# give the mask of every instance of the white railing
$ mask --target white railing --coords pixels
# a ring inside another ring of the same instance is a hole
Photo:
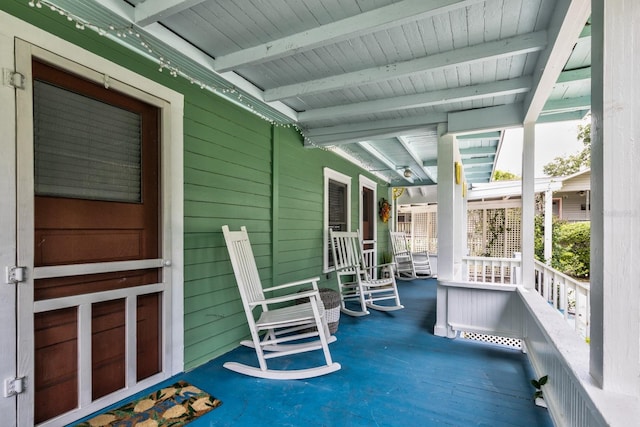
[[[556,308],[582,337],[589,338],[589,325],[590,287],[588,282],[580,282],[538,261],[534,261],[535,277],[534,276],[535,289],[549,304]],[[521,266],[520,258],[462,257],[462,280],[481,283],[519,284],[523,283],[520,276]]]
[[[587,282],[580,282],[536,260],[534,265],[535,273],[535,289],[546,301],[563,314],[565,320],[569,322],[580,335],[586,338],[589,337],[590,305],[590,284]]]
[[[511,284],[521,284],[520,273],[521,262],[520,258],[497,258],[485,257],[467,256],[462,258],[462,279],[472,282]]]

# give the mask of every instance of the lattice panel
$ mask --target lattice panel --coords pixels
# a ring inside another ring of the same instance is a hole
[[[485,242],[484,244],[483,226],[484,222],[483,218],[484,210],[480,209],[476,209],[474,210],[469,210],[467,214],[467,243],[470,256],[480,256],[484,254],[484,250]]]
[[[504,257],[512,257],[514,252],[521,252],[521,208],[507,208],[505,215],[505,225],[506,229],[505,234],[505,244]]]
[[[522,340],[515,338],[504,337],[492,335],[475,333],[471,332],[461,331],[460,338],[491,343],[509,347],[517,349],[522,349]]]
[[[503,257],[509,258],[513,257],[513,253],[521,251],[521,208],[495,208],[493,209],[477,209],[469,210],[467,214],[467,242],[470,256],[480,256]],[[493,230],[493,234],[489,223],[494,222]]]

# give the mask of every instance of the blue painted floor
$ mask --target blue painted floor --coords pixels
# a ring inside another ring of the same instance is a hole
[[[245,376],[223,369],[222,364],[230,359],[258,366],[253,349],[238,348],[196,369],[170,379],[167,384],[182,378],[223,401],[222,406],[191,423],[188,427],[219,426],[445,426],[553,426],[547,410],[535,406],[532,399],[534,388],[528,383],[534,375],[525,355],[518,351],[499,346],[458,339],[452,340],[434,336],[436,297],[436,281],[431,279],[399,283],[401,299],[406,309],[389,313],[373,311],[369,316],[358,318],[341,315],[336,342],[331,345],[332,357],[343,366],[340,371],[319,378],[286,381],[264,380]],[[305,367],[313,357],[321,363],[321,351],[291,356],[290,360],[276,359],[269,362],[272,368],[279,362],[284,367]]]

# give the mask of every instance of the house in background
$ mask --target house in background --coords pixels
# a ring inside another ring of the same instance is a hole
[[[553,215],[559,219],[571,222],[582,221],[589,221],[591,217],[591,203],[590,199],[591,193],[591,169],[586,169],[565,177],[560,178],[562,187],[553,193]]]

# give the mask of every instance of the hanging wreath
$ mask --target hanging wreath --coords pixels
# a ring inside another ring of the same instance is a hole
[[[391,206],[387,200],[383,198],[379,203],[379,215],[381,220],[385,223],[387,223],[390,217],[391,213]]]

